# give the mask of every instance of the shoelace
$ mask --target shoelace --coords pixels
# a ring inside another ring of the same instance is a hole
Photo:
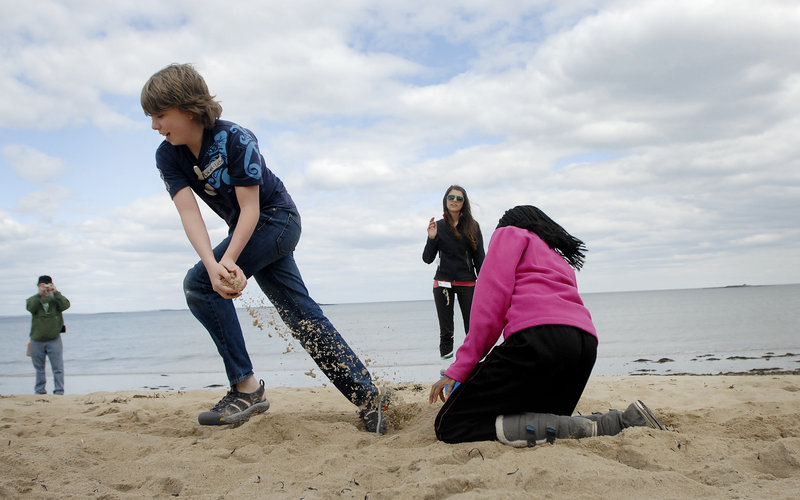
[[[240,393],[233,391],[228,391],[228,393],[214,406],[213,411],[218,411],[231,403],[235,400],[240,399]]]

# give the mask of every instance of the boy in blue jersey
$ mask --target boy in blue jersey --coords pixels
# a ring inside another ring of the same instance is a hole
[[[240,296],[249,277],[253,277],[297,339],[339,391],[360,409],[359,413],[367,431],[382,434],[387,429],[383,413],[389,397],[375,386],[368,371],[309,295],[293,257],[301,232],[300,216],[294,203],[280,179],[268,169],[252,132],[234,123],[220,119],[222,108],[210,94],[202,76],[189,64],[172,64],[155,73],[144,86],[141,95],[142,109],[152,120],[152,128],[165,137],[156,153],[156,164],[179,214],[188,239],[201,259],[186,275],[183,286],[189,309],[210,334],[223,360],[230,386],[228,394],[211,410],[200,414],[197,421],[204,425],[238,424],[269,408],[263,381],[257,382],[232,299]],[[207,204],[229,227],[229,235],[213,249],[196,198]]]

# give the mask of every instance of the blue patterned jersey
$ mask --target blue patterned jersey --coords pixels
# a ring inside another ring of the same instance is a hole
[[[172,198],[179,191],[188,186],[216,213],[225,220],[230,229],[234,227],[241,211],[235,194],[235,186],[259,185],[261,211],[271,207],[294,208],[294,203],[280,179],[266,167],[266,163],[258,148],[257,140],[251,131],[229,121],[217,120],[213,128],[204,130],[199,158],[195,159],[186,145],[175,146],[164,140],[156,152],[156,163],[167,190]]]

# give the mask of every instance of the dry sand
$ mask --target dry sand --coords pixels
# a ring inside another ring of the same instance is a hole
[[[451,445],[436,441],[431,424],[440,405],[427,405],[428,385],[396,385],[396,401],[387,413],[391,427],[385,436],[366,435],[361,429],[355,409],[332,387],[305,389],[280,388],[267,391],[272,408],[237,428],[200,427],[195,415],[213,405],[223,392],[206,390],[177,393],[137,391],[60,396],[18,396],[0,397],[0,498],[428,498],[792,498],[800,497],[800,375],[724,375],[716,376],[637,376],[592,378],[577,409],[582,413],[624,407],[635,399],[642,399],[659,415],[668,432],[634,427],[617,436],[558,441],[529,449],[514,449],[492,441]]]

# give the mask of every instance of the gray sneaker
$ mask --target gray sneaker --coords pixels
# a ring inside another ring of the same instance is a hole
[[[391,389],[386,389],[380,390],[378,394],[364,409],[360,410],[359,415],[365,427],[365,430],[370,433],[385,434],[386,430],[386,422],[384,414],[391,401]]]
[[[659,420],[646,404],[640,400],[637,400],[629,406],[628,410],[629,412],[632,406],[640,415],[644,422],[643,424],[638,424],[641,425],[646,426],[654,429],[665,430],[665,428]]]
[[[203,412],[199,414],[198,419],[199,424],[204,425],[215,425],[238,424],[242,423],[248,420],[252,414],[262,413],[268,410],[270,405],[268,401],[265,397],[265,388],[264,381],[261,380],[259,389],[252,393],[242,393],[232,389],[209,411]]]

